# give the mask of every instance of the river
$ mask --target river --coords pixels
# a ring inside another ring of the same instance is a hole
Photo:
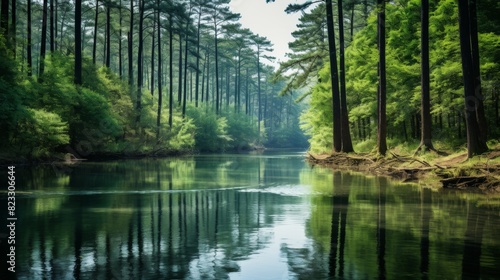
[[[386,178],[309,166],[300,152],[281,151],[250,155],[203,155],[174,158],[84,162],[69,166],[47,165],[16,169],[16,271],[18,279],[368,279],[449,279],[472,278],[492,279],[500,276],[500,196],[423,188],[417,185],[397,183]],[[6,196],[2,195],[1,205],[7,205]],[[3,263],[1,275],[7,273]]]

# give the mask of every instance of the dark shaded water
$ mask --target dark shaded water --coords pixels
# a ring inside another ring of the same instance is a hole
[[[310,167],[303,160],[303,153],[279,153],[260,155],[229,155],[199,156],[176,159],[150,159],[78,164],[63,172],[48,166],[17,170],[17,185],[16,270],[19,279],[331,279],[447,279],[474,278],[491,279],[500,278],[500,197],[440,190],[433,191],[413,185],[394,184],[385,178],[365,177],[357,174]],[[2,239],[2,260],[6,256],[5,239]],[[0,205],[8,205],[3,193]],[[4,260],[0,276],[6,273]]]

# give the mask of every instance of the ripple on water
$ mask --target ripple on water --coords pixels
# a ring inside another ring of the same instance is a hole
[[[312,191],[308,185],[292,184],[288,184],[284,185],[273,186],[260,188],[253,188],[243,189],[239,192],[257,192],[275,194],[283,196],[288,196],[301,197],[315,195],[319,195],[319,193]]]

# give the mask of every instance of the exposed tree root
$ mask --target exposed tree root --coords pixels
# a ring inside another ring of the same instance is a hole
[[[394,178],[400,179],[404,182],[418,180],[428,175],[432,174],[443,179],[439,180],[444,188],[466,189],[470,190],[475,188],[484,191],[500,191],[500,164],[490,164],[491,158],[500,156],[500,153],[491,156],[486,154],[488,160],[484,163],[478,163],[471,166],[463,166],[463,156],[459,155],[449,159],[442,160],[432,164],[426,161],[413,157],[401,156],[389,150],[390,157],[376,157],[370,154],[353,154],[339,153],[323,155],[316,155],[308,152],[308,159],[309,163],[329,166],[335,169],[361,171],[367,171],[375,175],[381,175],[390,176]]]
[[[426,149],[427,150],[434,152],[439,155],[442,156],[446,156],[449,154],[445,152],[435,149],[431,143],[431,145],[423,144],[425,143],[420,143],[420,144],[417,148],[413,155],[413,157],[417,156],[423,149],[424,146]]]

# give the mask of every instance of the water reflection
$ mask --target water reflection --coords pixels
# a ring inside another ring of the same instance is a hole
[[[416,186],[395,184],[385,178],[367,177],[351,173],[308,167],[299,155],[256,155],[202,156],[177,159],[122,161],[83,164],[75,167],[71,173],[57,176],[49,168],[41,167],[19,171],[18,189],[23,190],[18,197],[19,228],[17,241],[18,279],[294,279],[386,279],[420,278],[424,279],[495,278],[500,272],[500,197],[445,191],[433,191]]]

